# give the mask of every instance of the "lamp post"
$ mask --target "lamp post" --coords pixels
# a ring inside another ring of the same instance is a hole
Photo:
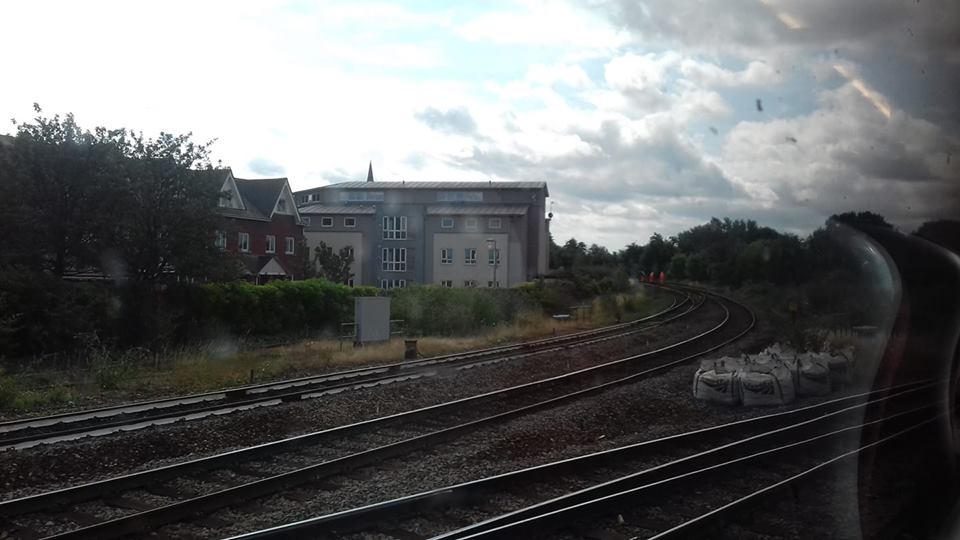
[[[493,278],[492,287],[498,287],[496,276],[497,278],[497,269],[499,262],[499,254],[497,250],[497,243],[495,239],[487,239],[487,244],[488,250],[492,251],[493,257]]]

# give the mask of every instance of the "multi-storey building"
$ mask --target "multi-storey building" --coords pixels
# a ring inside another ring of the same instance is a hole
[[[545,182],[374,182],[371,171],[366,182],[346,182],[295,192],[295,196],[304,224],[305,243],[311,251],[322,242],[338,251],[345,246],[353,250],[353,283],[387,288],[403,287],[413,283],[423,283],[451,287],[510,287],[547,272],[549,220],[545,217],[546,199],[549,195]]]
[[[215,237],[215,243],[218,248],[237,254],[248,280],[258,283],[264,283],[276,279],[299,279],[302,275],[302,255],[299,250],[303,249],[303,226],[287,178],[257,179],[245,179],[235,178],[229,169],[217,169],[204,173],[217,175],[218,180],[222,177],[221,198],[217,211],[222,218]]]

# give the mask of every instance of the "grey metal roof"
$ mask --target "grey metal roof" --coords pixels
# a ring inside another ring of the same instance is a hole
[[[363,214],[376,214],[376,209],[372,206],[350,205],[336,205],[309,204],[298,208],[301,215],[308,214],[312,215],[317,214],[352,215]]]
[[[547,189],[547,182],[422,182],[355,181],[351,182],[344,182],[323,186],[318,189],[363,189],[374,190],[407,189],[459,190],[468,189],[474,190],[487,189]]]
[[[525,215],[527,212],[527,206],[485,205],[465,205],[463,206],[429,206],[427,209],[427,215]]]

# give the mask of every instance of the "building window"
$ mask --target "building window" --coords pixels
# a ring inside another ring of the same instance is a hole
[[[477,230],[478,226],[478,222],[477,218],[466,218],[465,221],[465,229],[468,230]]]
[[[382,248],[382,270],[392,272],[401,272],[407,270],[407,248]]]
[[[285,254],[291,255],[295,253],[295,241],[294,237],[285,237]]]
[[[286,210],[286,201],[284,198],[280,198],[277,202],[276,211],[279,212],[285,212]]]
[[[490,218],[488,221],[488,227],[491,229],[501,229],[502,225],[502,221],[501,218]]]
[[[383,239],[388,240],[401,240],[407,238],[407,216],[384,216],[382,224],[383,228]]]
[[[348,256],[351,257],[355,256],[354,255],[354,248],[351,246],[345,246],[346,251]]]
[[[360,191],[348,191],[339,193],[339,198],[341,202],[384,202],[384,192]]]
[[[354,287],[354,278],[349,278],[347,281],[347,285],[350,287]]]
[[[230,192],[225,191],[222,192],[218,201],[218,206],[224,208],[230,207],[232,196]]]
[[[476,288],[477,286],[477,281],[475,280],[464,280],[464,287],[469,288]]]
[[[452,288],[453,286],[453,281],[451,280],[442,280],[440,284],[442,288]]]
[[[483,198],[483,192],[437,192],[437,201],[442,202],[482,202]]]
[[[344,227],[349,228],[355,228],[356,226],[356,218],[352,217],[345,217],[343,223]]]
[[[238,248],[240,252],[249,252],[250,244],[250,238],[249,233],[242,232],[238,234]]]
[[[498,248],[496,249],[488,249],[488,265],[496,265],[494,264],[500,265],[500,249]]]
[[[381,289],[406,288],[406,279],[381,279]]]
[[[331,217],[321,217],[321,227],[332,227],[333,225],[333,218]]]
[[[440,256],[441,258],[441,264],[453,264],[453,248],[442,248]]]
[[[266,235],[266,246],[265,253],[275,253],[276,249],[276,240],[275,236],[271,235]]]
[[[320,195],[319,193],[313,193],[308,195],[308,201],[310,202],[319,201]]]
[[[311,218],[309,217],[301,217],[302,222],[304,226],[310,226],[311,224]]]
[[[444,217],[442,218],[441,219],[441,228],[453,228],[454,226],[454,218],[450,217]]]
[[[488,281],[487,283],[487,287],[490,288],[498,288],[501,286],[500,285],[499,281]]]
[[[221,250],[225,250],[227,246],[227,234],[223,231],[217,230],[215,237],[215,247]]]
[[[477,248],[465,248],[464,253],[464,264],[469,265],[475,265],[477,261]]]

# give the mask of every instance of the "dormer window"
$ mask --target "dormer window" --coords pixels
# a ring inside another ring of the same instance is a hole
[[[230,192],[226,191],[222,191],[220,195],[218,202],[218,207],[225,208],[230,206],[230,202],[232,197]]]

